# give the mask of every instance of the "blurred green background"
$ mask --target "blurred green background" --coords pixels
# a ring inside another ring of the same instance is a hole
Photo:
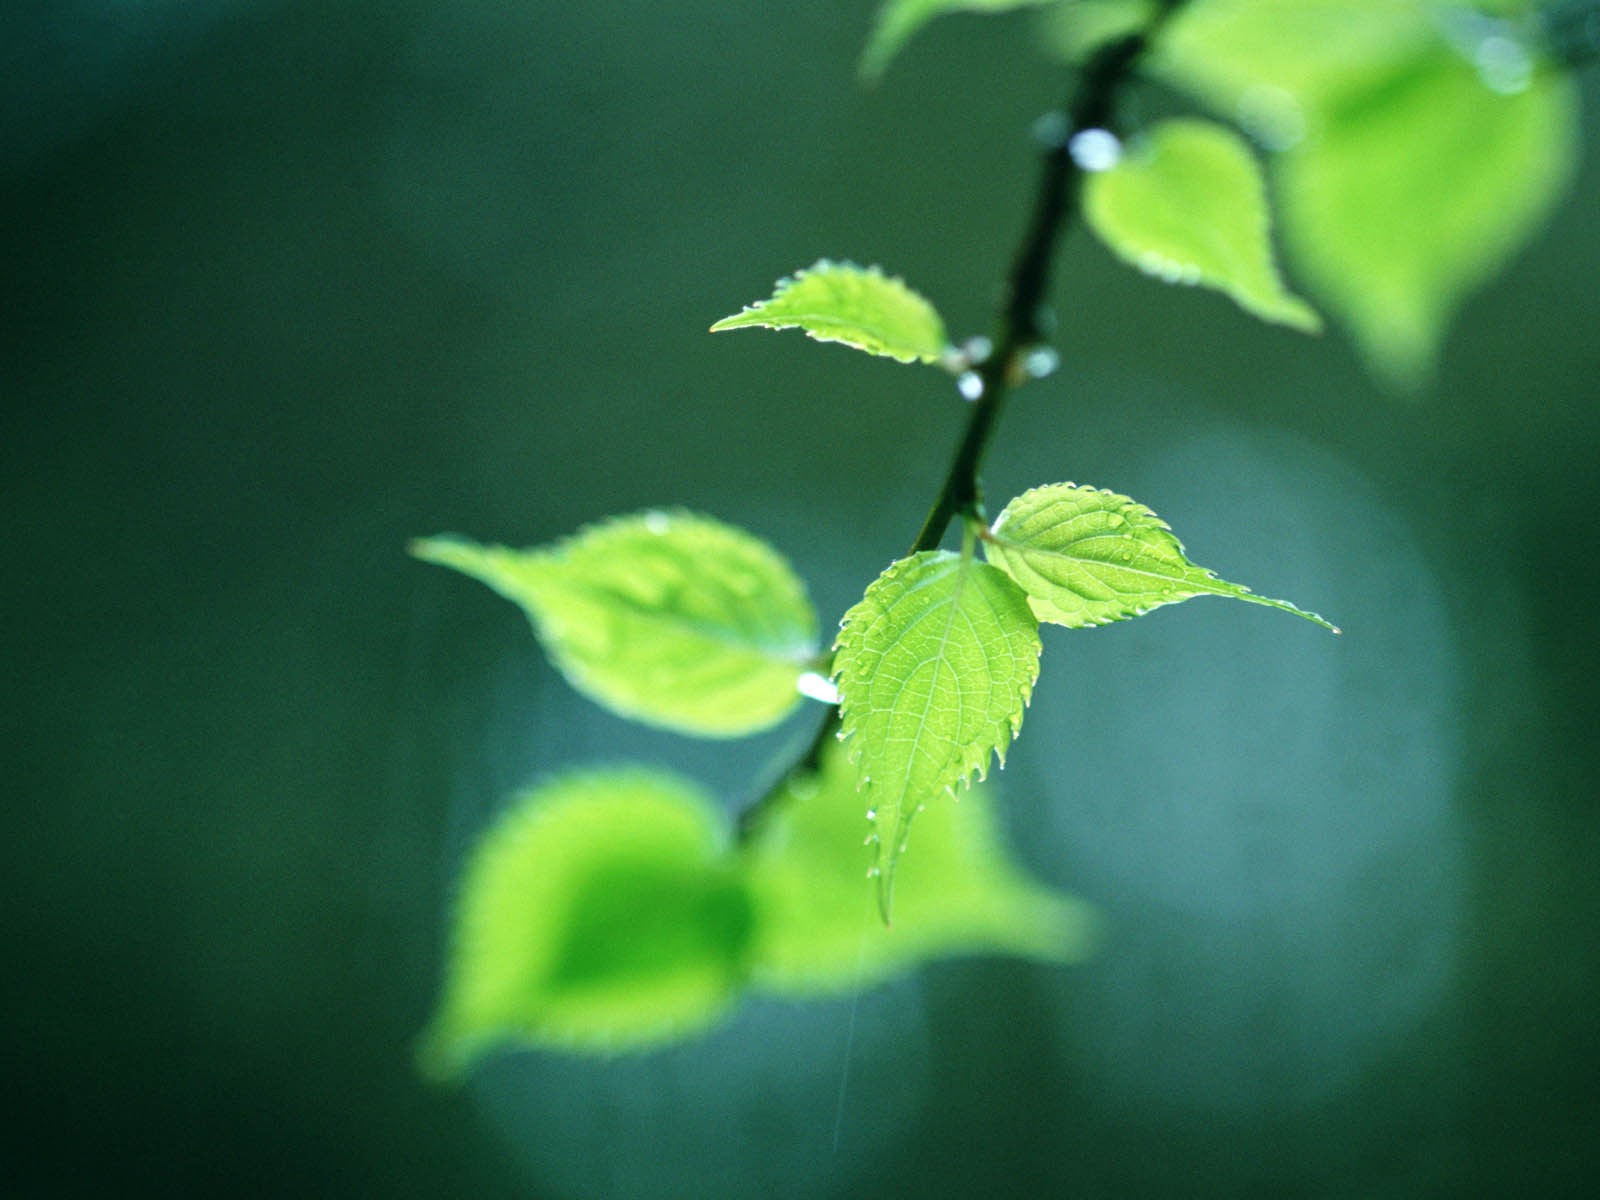
[[[1172,521],[1199,562],[1338,620],[1342,640],[1265,610],[1201,601],[1114,629],[1048,633],[1042,685],[1002,781],[1013,844],[1035,872],[1101,906],[1108,938],[1086,967],[958,961],[838,1003],[749,1005],[711,1035],[641,1059],[506,1055],[457,1091],[423,1084],[410,1058],[437,989],[450,887],[463,852],[513,787],[570,762],[642,757],[690,771],[737,804],[804,721],[744,744],[693,743],[629,727],[578,700],[541,660],[518,612],[486,591],[406,558],[406,538],[445,530],[532,545],[610,512],[681,503],[753,529],[792,556],[829,621],[912,539],[966,413],[940,377],[780,335],[706,336],[705,326],[821,254],[882,263],[932,296],[957,332],[982,332],[1034,181],[1027,126],[1065,91],[1022,18],[954,17],[929,28],[870,92],[852,77],[872,8],[865,0],[538,3],[26,2],[0,16],[0,486],[13,551],[6,575],[6,1079],[16,1102],[4,1191],[22,1197],[243,1195],[574,1197],[1583,1195],[1600,1170],[1600,753],[1593,600],[1600,588],[1597,76],[1584,79],[1590,145],[1570,196],[1545,232],[1456,324],[1434,392],[1409,402],[1379,393],[1337,334],[1314,340],[1257,325],[1217,297],[1157,286],[1075,233],[1058,277],[1062,370],[1018,396],[990,458],[991,495],[1067,478],[1130,492]]]

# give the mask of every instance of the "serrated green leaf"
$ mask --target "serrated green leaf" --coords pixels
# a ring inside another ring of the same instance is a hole
[[[1038,671],[1039,640],[1036,620],[1021,589],[1001,571],[968,555],[928,550],[897,561],[884,571],[843,619],[834,664],[841,701],[842,726],[876,834],[879,907],[885,922],[889,921],[896,864],[903,851],[912,817],[924,806],[987,770],[992,753],[1001,755],[1017,732]]]
[[[1204,0],[1184,6],[1166,31],[1151,64],[1166,80],[1195,94],[1228,119],[1240,121],[1275,151],[1272,172],[1286,248],[1312,294],[1350,330],[1369,367],[1396,387],[1413,388],[1427,381],[1448,324],[1466,296],[1493,276],[1539,226],[1569,180],[1575,159],[1577,94],[1571,80],[1540,65],[1513,25],[1497,26],[1482,10],[1516,14],[1531,6],[1510,0],[1491,5],[1442,4],[1427,0]]]
[[[413,543],[412,552],[421,559],[453,568],[485,583],[525,609],[553,662],[577,690],[620,714],[682,732],[704,736],[740,736],[776,724],[802,700],[796,684],[816,654],[816,615],[789,563],[758,538],[713,519],[689,513],[654,511],[607,520],[549,547],[518,551],[444,536]]]
[[[1035,488],[1012,500],[999,515],[984,541],[985,555],[1021,586],[1039,619],[1077,629],[1140,616],[1154,608],[1203,595],[1223,596],[1281,609],[1338,632],[1329,622],[1286,601],[1257,595],[1242,585],[1227,582],[1191,562],[1168,525],[1142,504],[1106,490],[1066,483]]]
[[[955,11],[994,13],[1051,3],[1055,0],[885,0],[879,11],[873,31],[864,50],[859,69],[862,78],[870,81],[878,78],[906,42],[924,25],[938,16]]]
[[[457,1075],[485,1050],[499,1043],[546,1045],[602,1053],[649,1046],[704,1026],[720,1015],[744,981],[753,928],[751,901],[727,847],[722,816],[694,786],[671,775],[637,769],[612,769],[558,777],[519,796],[472,853],[460,887],[443,999],[418,1053],[424,1070],[440,1078]]]
[[[975,784],[955,803],[932,804],[918,819],[916,848],[898,867],[894,898],[896,923],[891,932],[877,920],[875,886],[867,874],[874,852],[862,842],[868,826],[856,771],[841,746],[829,750],[819,771],[790,781],[745,851],[750,888],[757,915],[757,939],[752,954],[752,983],[765,990],[798,997],[854,991],[935,957],[979,953],[1009,954],[1055,962],[1080,959],[1092,945],[1096,919],[1088,905],[1034,882],[1010,857],[999,840],[990,785]]]
[[[1087,177],[1084,197],[1086,222],[1115,253],[1143,271],[1170,282],[1203,286],[1223,292],[1247,311],[1263,319],[1310,332],[1320,330],[1320,319],[1306,303],[1285,289],[1273,261],[1265,183],[1253,154],[1240,136],[1219,125],[1199,119],[1173,119],[1157,125],[1129,147],[1116,165]]]
[[[711,332],[748,327],[801,328],[814,340],[839,343],[902,362],[938,362],[947,349],[944,321],[928,301],[897,278],[888,277],[876,265],[865,269],[848,262],[835,263],[824,258],[808,269],[797,270],[793,277],[779,280],[772,298],[752,305],[711,325]]]

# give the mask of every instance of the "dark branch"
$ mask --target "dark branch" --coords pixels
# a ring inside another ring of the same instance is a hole
[[[1033,213],[1007,279],[992,352],[975,368],[981,390],[940,492],[912,546],[911,553],[937,548],[955,516],[982,515],[979,474],[982,459],[1010,390],[1028,378],[1027,356],[1044,342],[1044,312],[1054,254],[1061,235],[1078,213],[1084,170],[1073,158],[1071,144],[1074,133],[1109,126],[1117,103],[1153,36],[1184,0],[1163,0],[1145,30],[1106,44],[1092,56],[1081,71],[1074,96],[1056,123],[1060,132],[1046,147]],[[820,725],[807,749],[781,779],[742,811],[737,822],[737,837],[742,843],[752,836],[771,806],[793,777],[816,770],[827,744],[836,736],[841,719],[835,705]]]

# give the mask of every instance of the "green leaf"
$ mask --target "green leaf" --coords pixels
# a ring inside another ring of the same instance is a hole
[[[702,1027],[722,1013],[744,982],[753,930],[751,901],[727,847],[722,816],[694,786],[669,774],[613,768],[556,778],[519,796],[472,853],[460,885],[443,999],[419,1051],[422,1068],[439,1078],[459,1075],[481,1052],[498,1043],[548,1045],[583,1051],[609,1051],[649,1046]]]
[[[1577,96],[1570,81],[1549,73],[1532,79],[1523,91],[1507,96],[1489,88],[1467,61],[1441,48],[1404,64],[1374,88],[1325,107],[1315,136],[1284,154],[1279,173],[1286,239],[1312,288],[1347,322],[1370,364],[1395,387],[1414,388],[1427,381],[1445,330],[1465,297],[1494,275],[1542,223],[1569,181],[1575,157]]]
[[[915,32],[937,16],[953,11],[998,12],[1049,3],[1054,0],[885,0],[879,11],[878,18],[861,60],[860,73],[864,79],[873,80],[879,77],[892,59]]]
[[[990,785],[975,784],[955,803],[933,804],[918,820],[916,849],[899,864],[894,897],[896,924],[891,932],[877,918],[874,882],[867,876],[874,852],[862,842],[867,826],[855,769],[840,746],[829,750],[819,771],[790,781],[746,848],[747,875],[757,915],[757,940],[751,955],[754,986],[796,997],[854,991],[938,956],[986,953],[1015,955],[1056,962],[1080,959],[1091,949],[1096,919],[1088,905],[1034,882],[1009,856],[999,840]]]
[[[736,528],[691,513],[654,511],[608,520],[549,547],[521,551],[443,536],[414,543],[411,551],[421,559],[449,567],[480,580],[525,609],[553,662],[579,691],[620,714],[679,731],[704,736],[737,736],[772,726],[801,702],[797,683],[816,655],[816,617],[802,586],[787,562],[765,543]]]
[[[1040,646],[1036,620],[1022,591],[1001,571],[968,555],[926,550],[891,564],[843,619],[834,664],[841,699],[842,736],[851,739],[850,749],[878,843],[876,859],[880,913],[889,922],[895,871],[913,816],[926,804],[986,770],[992,753],[1001,754],[1017,732],[1037,674]]]
[[[1514,25],[1497,23],[1475,8],[1515,13],[1526,4],[1445,5],[1419,0],[1200,0],[1179,11],[1152,60],[1156,72],[1252,130],[1276,154],[1272,171],[1287,250],[1310,290],[1352,333],[1369,366],[1393,385],[1411,389],[1427,381],[1445,331],[1464,298],[1494,275],[1540,225],[1570,179],[1575,159],[1577,94],[1570,78],[1541,67]]]
[[[1020,585],[1039,619],[1077,629],[1135,617],[1158,607],[1203,595],[1223,596],[1281,609],[1338,632],[1329,622],[1286,601],[1256,595],[1241,585],[1227,582],[1189,561],[1179,540],[1151,510],[1125,496],[1085,486],[1066,483],[1035,488],[1009,502],[984,539],[985,555]]]
[[[1195,118],[1163,121],[1131,145],[1115,166],[1087,177],[1084,212],[1091,228],[1118,256],[1165,281],[1201,285],[1223,292],[1246,310],[1263,319],[1307,331],[1320,330],[1320,320],[1310,307],[1285,289],[1273,262],[1265,184],[1254,156],[1242,138],[1222,126]]]
[[[938,362],[948,348],[944,323],[932,305],[897,278],[886,277],[877,265],[865,269],[848,262],[835,263],[825,259],[778,282],[774,295],[712,325],[711,332],[755,326],[777,329],[800,328],[817,341],[841,343],[867,352],[905,362]]]

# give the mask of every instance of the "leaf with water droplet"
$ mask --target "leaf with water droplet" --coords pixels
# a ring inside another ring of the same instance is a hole
[[[885,0],[879,11],[873,31],[863,54],[859,69],[862,77],[868,80],[876,80],[905,43],[925,24],[942,14],[955,11],[998,12],[1050,3],[1054,0]]]
[[[1461,302],[1496,273],[1539,227],[1570,180],[1576,158],[1580,98],[1571,74],[1530,59],[1532,71],[1509,81],[1483,61],[1482,29],[1516,31],[1525,0],[1495,0],[1494,4],[1352,3],[1347,0],[1276,0],[1272,3],[1189,3],[1174,15],[1147,65],[1165,81],[1196,96],[1225,119],[1243,121],[1268,147],[1286,251],[1311,292],[1350,329],[1369,367],[1394,387],[1412,390],[1428,382],[1441,340]],[[1504,26],[1483,18],[1482,9],[1512,17]]]
[[[421,559],[453,568],[492,587],[524,609],[554,663],[578,690],[621,715],[682,732],[704,736],[739,736],[774,725],[802,701],[801,682],[816,653],[817,619],[803,587],[787,562],[764,542],[732,526],[692,513],[656,511],[608,520],[551,546],[518,551],[445,536],[413,543],[412,552]]]
[[[1021,589],[1000,570],[969,555],[927,550],[892,563],[845,616],[835,648],[844,732],[866,803],[877,812],[880,912],[889,920],[898,854],[918,805],[947,793],[986,771],[992,754],[1003,751],[1018,729],[1037,674],[1040,649],[1037,622]]]
[[[1170,527],[1145,506],[1114,492],[1068,483],[1037,487],[1009,502],[984,539],[985,555],[1021,586],[1039,619],[1077,629],[1139,616],[1155,608],[1202,595],[1223,596],[1281,609],[1338,632],[1335,625],[1286,601],[1257,595],[1242,585],[1227,582],[1191,562]]]
[[[865,269],[848,262],[833,262],[825,259],[778,282],[773,295],[711,325],[712,332],[749,327],[800,328],[815,340],[842,344],[902,362],[939,363],[949,350],[943,320],[931,304],[899,279],[887,276],[876,265]]]
[[[1086,178],[1083,209],[1089,226],[1117,255],[1168,282],[1198,285],[1223,292],[1249,312],[1265,320],[1314,333],[1321,321],[1306,303],[1286,290],[1273,263],[1265,182],[1253,154],[1240,136],[1219,125],[1199,119],[1174,119],[1159,124],[1133,142],[1116,165]]]
[[[723,816],[696,786],[667,773],[614,767],[559,777],[519,795],[472,852],[459,887],[443,998],[418,1054],[424,1070],[440,1078],[458,1075],[486,1050],[499,1043],[543,1045],[603,1053],[658,1044],[708,1024],[724,1011],[744,982],[754,930],[751,900],[739,865],[729,850]]]

